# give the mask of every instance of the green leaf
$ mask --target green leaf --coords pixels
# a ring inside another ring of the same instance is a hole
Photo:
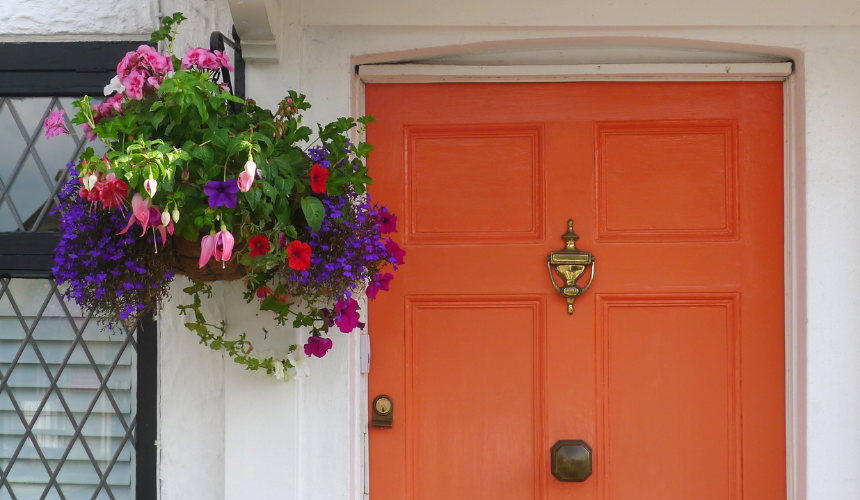
[[[262,192],[259,187],[254,187],[248,191],[244,195],[250,206],[252,210],[256,209],[257,204],[259,203],[262,197]]]
[[[294,186],[294,181],[290,178],[278,177],[275,181],[275,187],[280,195],[286,198],[291,192]]]
[[[275,187],[270,184],[266,182],[261,182],[264,194],[273,200],[277,199],[279,195],[279,191]]]
[[[289,200],[285,197],[280,197],[277,201],[274,206],[274,210],[275,216],[281,224],[285,225],[289,225],[291,222],[291,210],[289,204]]]
[[[320,229],[323,219],[325,215],[325,211],[322,202],[317,198],[310,196],[302,197],[301,206],[308,224],[314,233]]]
[[[191,155],[196,158],[197,158],[205,165],[211,165],[214,161],[215,154],[211,147],[205,146],[199,146],[191,149]]]

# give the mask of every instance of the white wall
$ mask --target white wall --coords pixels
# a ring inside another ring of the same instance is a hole
[[[860,317],[860,69],[860,5],[854,0],[729,0],[722,2],[667,0],[592,2],[559,0],[474,2],[399,0],[346,1],[282,0],[280,4],[281,64],[252,63],[248,69],[248,95],[271,108],[291,87],[305,92],[314,105],[308,121],[312,123],[350,113],[353,88],[353,57],[392,51],[415,54],[447,53],[466,44],[481,42],[497,51],[491,56],[462,56],[464,61],[530,61],[528,50],[513,54],[500,48],[526,47],[540,39],[555,38],[554,44],[575,46],[585,36],[593,46],[636,37],[662,45],[681,47],[740,44],[755,52],[798,56],[805,128],[797,138],[806,151],[805,169],[797,170],[805,187],[800,253],[806,252],[805,293],[800,299],[807,337],[799,353],[806,359],[807,397],[805,403],[807,463],[799,484],[813,500],[860,499]],[[308,500],[356,499],[362,496],[362,377],[358,375],[356,338],[336,335],[334,348],[325,359],[313,362],[311,378],[282,384],[258,378],[198,345],[169,305],[161,317],[160,336],[161,492],[164,499],[206,498],[214,500],[271,497]],[[143,39],[152,28],[159,8],[157,1],[0,1],[0,41],[98,39]],[[225,0],[162,0],[162,12],[183,11],[193,19],[193,35],[183,36],[178,45],[204,44],[214,26],[228,33],[229,15]],[[226,318],[234,335],[241,329],[257,336],[267,320],[248,314],[236,285],[219,286],[210,305],[212,319]],[[303,335],[268,324],[274,346],[303,341]],[[562,51],[555,62],[578,62],[587,52]],[[424,50],[447,45],[454,49]],[[184,299],[178,290],[173,300]]]

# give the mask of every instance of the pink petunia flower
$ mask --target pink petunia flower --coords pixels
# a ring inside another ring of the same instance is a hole
[[[332,348],[332,339],[315,336],[309,337],[307,342],[304,346],[304,351],[306,356],[315,356],[321,358]]]
[[[390,213],[386,207],[382,207],[378,215],[378,223],[380,234],[388,234],[393,232],[397,232],[396,227],[397,219],[396,215]]]
[[[349,298],[347,301],[341,300],[336,303],[335,312],[335,323],[339,328],[342,333],[349,333],[355,329],[359,324],[358,304],[355,299]]]
[[[390,281],[394,278],[393,274],[389,273],[383,274],[378,274],[375,279],[368,284],[366,291],[366,295],[371,299],[375,299],[377,295],[379,290],[389,291],[389,285]]]
[[[394,258],[397,265],[401,265],[405,263],[404,262],[405,250],[402,250],[397,243],[390,239],[388,239],[385,244],[386,250],[390,256]]]

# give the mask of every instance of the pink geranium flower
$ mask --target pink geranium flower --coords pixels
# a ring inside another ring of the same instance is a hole
[[[45,119],[43,128],[48,139],[57,136],[61,133],[70,134],[70,132],[64,122],[64,110],[53,110],[47,118]]]
[[[234,67],[228,62],[230,61],[228,56],[220,51],[216,50],[215,49],[214,54],[219,65],[225,68],[230,71],[234,71]]]
[[[141,100],[143,99],[143,92],[146,81],[146,75],[137,70],[133,70],[129,75],[121,80],[121,82],[126,89],[126,94],[130,99]]]
[[[195,48],[188,49],[185,56],[182,60],[181,69],[188,69],[197,66],[198,68],[215,70],[220,68],[221,66],[216,55],[204,48],[197,47]]]

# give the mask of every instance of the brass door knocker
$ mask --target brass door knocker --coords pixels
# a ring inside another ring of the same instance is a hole
[[[595,266],[595,259],[591,253],[578,250],[575,245],[575,241],[580,237],[573,232],[573,222],[571,218],[568,222],[568,230],[562,237],[565,241],[565,246],[563,250],[551,252],[547,259],[549,275],[554,288],[567,299],[568,307],[568,314],[573,314],[573,306],[574,300],[589,288],[594,278]],[[576,282],[584,273],[587,266],[591,266],[591,275],[585,287],[579,287]],[[564,286],[557,286],[552,271],[553,266],[558,275],[563,278],[565,282]]]

